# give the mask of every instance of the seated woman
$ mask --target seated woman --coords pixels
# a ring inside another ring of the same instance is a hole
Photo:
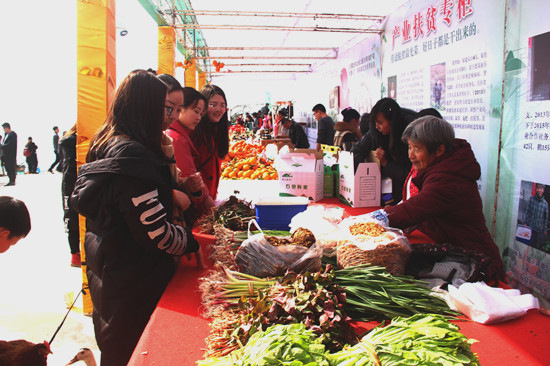
[[[411,164],[407,155],[407,146],[401,139],[401,135],[409,122],[416,118],[416,112],[406,109],[402,109],[396,101],[390,98],[383,98],[376,103],[370,112],[371,122],[369,132],[365,135],[352,147],[351,151],[354,155],[355,168],[359,163],[364,162],[371,152],[375,150],[375,156],[380,160],[382,178],[391,178],[392,182],[392,199],[387,203],[396,204],[402,200],[402,192],[405,180],[411,168]]]
[[[333,145],[338,147],[345,151],[350,151],[354,144],[360,140],[362,136],[359,128],[360,122],[360,115],[355,109],[348,107],[341,112],[343,118],[343,122],[336,122],[334,126],[335,132]]]
[[[468,142],[462,139],[455,138],[453,127],[445,120],[432,116],[424,116],[412,122],[404,131],[402,139],[408,143],[409,157],[418,174],[412,179],[419,192],[398,205],[387,207],[374,213],[374,217],[385,216],[390,227],[404,229],[417,226],[419,230],[427,235],[437,243],[449,243],[458,247],[482,253],[490,258],[489,269],[484,280],[504,280],[503,263],[498,249],[485,224],[482,203],[477,184],[481,174],[481,169]]]

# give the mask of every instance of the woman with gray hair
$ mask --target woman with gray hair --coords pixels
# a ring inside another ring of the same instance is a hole
[[[418,189],[418,193],[411,196],[404,192],[404,200],[396,206],[389,206],[372,214],[374,217],[381,218],[391,227],[403,229],[416,228],[434,240],[438,244],[448,243],[464,249],[481,253],[490,259],[488,270],[484,277],[486,281],[504,280],[504,269],[499,250],[486,227],[477,182],[481,175],[481,169],[467,140],[455,138],[453,127],[445,120],[432,116],[425,116],[415,120],[409,124],[403,133],[402,138],[408,145],[408,155],[417,174],[411,181]],[[404,189],[406,191],[411,182],[406,182]]]

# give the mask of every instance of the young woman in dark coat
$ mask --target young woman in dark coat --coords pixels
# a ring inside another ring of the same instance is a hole
[[[177,258],[183,254],[196,252],[200,247],[189,230],[173,223],[173,205],[182,205],[173,189],[173,179],[170,168],[171,161],[162,151],[163,122],[170,109],[166,107],[167,85],[154,74],[143,70],[134,70],[122,81],[116,93],[106,120],[91,140],[85,164],[81,166],[70,203],[86,220],[85,250],[89,288],[94,307],[93,316],[96,340],[101,352],[101,364],[110,366],[127,365],[133,351],[161,296],[176,270]]]
[[[370,113],[371,122],[369,132],[365,135],[352,147],[351,151],[354,155],[354,161],[356,167],[367,158],[372,150],[379,160],[381,167],[381,174],[383,178],[391,178],[392,182],[392,197],[391,204],[398,204],[402,199],[402,192],[405,180],[411,168],[411,164],[408,158],[407,146],[401,139],[402,134],[406,127],[416,116],[416,112],[406,109],[402,109],[396,101],[390,98],[383,98],[375,104]]]

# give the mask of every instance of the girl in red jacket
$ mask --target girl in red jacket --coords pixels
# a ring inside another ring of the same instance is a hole
[[[203,180],[207,187],[211,197],[215,199],[217,195],[218,186],[221,175],[221,161],[227,154],[229,150],[229,140],[228,129],[229,123],[227,113],[227,102],[224,91],[216,85],[208,84],[201,89],[201,94],[207,98],[207,110],[205,114],[197,125],[192,136],[193,143],[198,152],[198,156],[194,160],[196,169],[201,175]]]
[[[181,172],[181,176],[185,178],[194,204],[198,207],[201,213],[207,213],[214,204],[208,189],[204,184],[195,166],[194,160],[200,158],[199,153],[192,142],[191,137],[198,123],[200,122],[206,111],[207,99],[200,93],[192,87],[183,87],[183,105],[177,119],[170,126],[166,131],[167,135],[171,137],[173,141],[174,154],[177,166]]]

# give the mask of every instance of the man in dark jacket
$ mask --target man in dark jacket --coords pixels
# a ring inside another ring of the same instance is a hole
[[[291,141],[295,146],[295,148],[309,148],[310,146],[307,136],[302,126],[294,121],[287,118],[283,118],[281,122],[285,129],[289,130],[289,137]]]
[[[333,145],[335,131],[334,128],[334,122],[332,118],[326,114],[326,109],[323,104],[318,104],[313,107],[312,111],[316,120],[318,124],[318,130],[316,147],[317,151],[321,151],[321,145]]]
[[[2,150],[3,153],[2,157],[2,161],[5,167],[9,180],[6,186],[11,186],[15,185],[17,162],[16,164],[17,146],[17,135],[11,128],[10,124],[6,122],[2,126],[4,130],[5,134],[3,141]]]
[[[52,164],[48,170],[51,173],[53,173],[53,169],[60,163],[61,163],[61,157],[59,147],[59,128],[56,126],[53,127],[54,134],[53,139],[53,143],[55,158],[55,160]]]

